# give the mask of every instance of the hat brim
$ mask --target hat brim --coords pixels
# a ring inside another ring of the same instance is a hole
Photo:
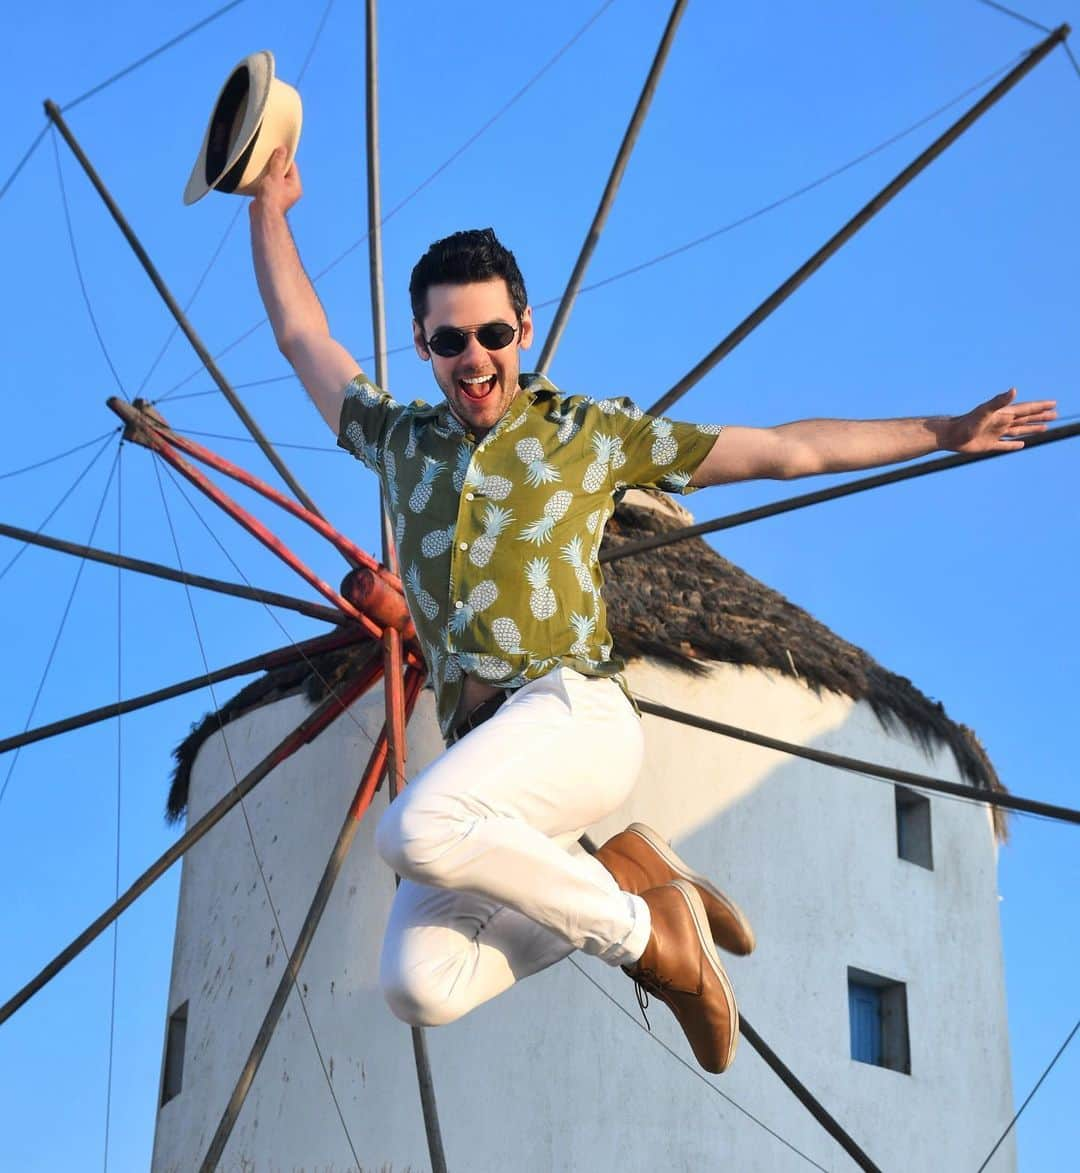
[[[236,66],[222,88],[214,105],[199,153],[183,194],[183,203],[191,205],[212,190],[244,192],[260,175],[274,146],[286,144],[291,159],[295,153],[302,118],[299,96],[294,89],[274,78],[274,56],[269,50],[263,50],[249,56]],[[255,169],[257,147],[261,160]]]

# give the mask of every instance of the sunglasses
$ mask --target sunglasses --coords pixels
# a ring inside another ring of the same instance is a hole
[[[453,327],[441,327],[429,338],[425,340],[425,344],[431,352],[441,357],[454,357],[461,354],[465,349],[470,335],[474,335],[481,346],[490,351],[501,350],[508,346],[516,336],[520,327],[515,327],[501,321],[493,321],[472,329],[461,329]]]

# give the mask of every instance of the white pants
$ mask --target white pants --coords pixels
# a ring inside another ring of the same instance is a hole
[[[380,856],[403,878],[393,903],[382,953],[380,983],[396,1016],[413,1025],[441,1025],[452,1021],[524,978],[581,949],[614,965],[625,965],[641,957],[650,936],[649,911],[642,898],[620,891],[610,873],[576,844],[584,830],[619,806],[631,792],[641,765],[643,740],[640,720],[617,684],[561,668],[517,691],[489,720],[463,738],[410,783],[381,817],[375,839]]]

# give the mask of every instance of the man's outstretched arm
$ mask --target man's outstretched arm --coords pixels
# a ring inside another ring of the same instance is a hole
[[[757,478],[788,479],[821,473],[856,470],[913,459],[940,450],[973,453],[1022,449],[1023,441],[1015,437],[1045,431],[1048,422],[1056,418],[1055,401],[1014,402],[1016,391],[1012,388],[960,416],[858,421],[836,420],[805,420],[768,428],[725,427],[690,482],[697,487]]]
[[[285,355],[329,426],[337,434],[345,385],[362,370],[354,358],[330,336],[327,318],[302,265],[286,219],[286,213],[301,198],[302,190],[297,166],[285,170],[285,148],[277,149],[249,207],[253,258],[258,286],[280,350]]]

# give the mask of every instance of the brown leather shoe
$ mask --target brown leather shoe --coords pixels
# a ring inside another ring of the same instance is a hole
[[[637,963],[624,969],[643,989],[665,1003],[673,1011],[700,1065],[710,1073],[722,1073],[733,1061],[738,1039],[738,1011],[730,982],[713,949],[703,903],[694,886],[680,879],[640,894],[650,908],[652,931],[645,951]]]
[[[596,857],[613,876],[622,890],[638,895],[676,879],[686,880],[697,888],[704,906],[713,939],[721,948],[738,955],[748,955],[755,947],[754,932],[746,917],[735,904],[704,877],[692,871],[687,865],[654,830],[641,823],[633,823],[625,830],[606,842],[597,852]]]

